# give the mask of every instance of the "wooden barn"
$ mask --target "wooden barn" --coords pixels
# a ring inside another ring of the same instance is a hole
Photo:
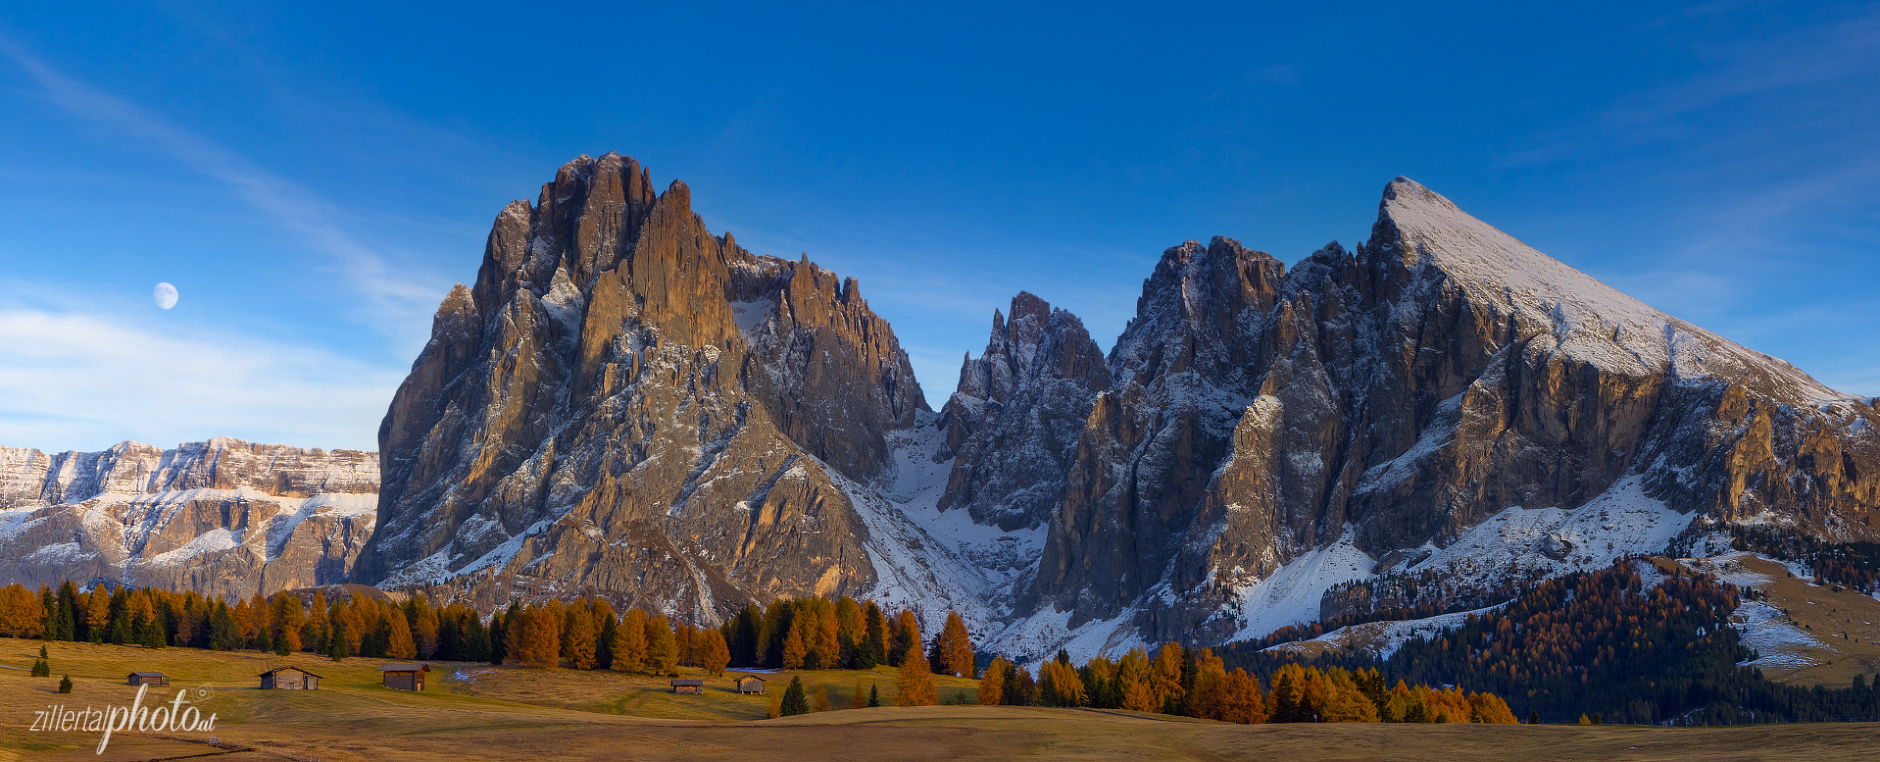
[[[424,690],[425,675],[429,670],[428,664],[420,663],[388,663],[379,668],[382,675],[382,683],[385,687],[402,690],[416,691],[420,692]]]
[[[288,666],[269,670],[260,675],[260,689],[311,690],[317,690],[321,676],[296,667]]]
[[[676,679],[671,681],[672,692],[676,694],[681,693],[685,693],[702,694],[704,681],[699,679]]]
[[[755,675],[746,674],[736,679],[734,684],[738,693],[743,694],[764,694],[765,682],[762,678]]]
[[[161,672],[134,672],[129,674],[127,684],[131,686],[141,686],[146,685],[156,687],[164,687],[169,685],[169,678]]]

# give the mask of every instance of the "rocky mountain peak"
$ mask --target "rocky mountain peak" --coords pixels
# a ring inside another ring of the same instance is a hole
[[[957,390],[943,409],[939,423],[946,436],[946,451],[954,456],[947,489],[938,503],[943,510],[966,506],[976,523],[995,524],[1008,531],[1042,525],[1062,499],[1064,473],[1085,420],[1098,393],[1110,386],[1109,372],[1101,351],[1077,317],[1028,292],[1020,292],[1009,304],[1010,318],[996,309],[987,346],[979,358],[966,357]]]
[[[1250,359],[1255,332],[1249,329],[1271,306],[1285,272],[1285,264],[1265,252],[1248,249],[1233,239],[1217,236],[1204,246],[1192,240],[1166,250],[1143,287],[1136,314],[1110,353],[1109,363],[1118,383],[1150,384],[1161,375],[1193,371],[1209,378],[1231,373]]]
[[[482,602],[584,590],[709,621],[744,601],[777,595],[856,591],[874,580],[845,484],[868,482],[893,470],[887,432],[912,426],[925,401],[890,327],[869,309],[857,283],[811,264],[751,255],[728,234],[715,237],[691,209],[689,187],[676,179],[656,195],[649,172],[632,159],[611,153],[565,163],[534,204],[512,203],[494,221],[473,295],[479,319],[473,330],[458,331],[459,299],[447,299],[432,339],[397,394],[380,431],[386,480],[380,504],[381,526],[361,560],[357,577],[366,582],[445,585]]]

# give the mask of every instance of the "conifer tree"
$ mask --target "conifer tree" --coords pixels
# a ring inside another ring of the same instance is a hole
[[[1146,653],[1140,646],[1131,649],[1117,665],[1117,680],[1121,694],[1121,708],[1135,711],[1156,712],[1162,708],[1162,703],[1153,683],[1152,668]]]
[[[908,649],[897,674],[896,682],[897,692],[895,699],[896,706],[937,706],[938,698],[931,668],[918,645]]]
[[[489,663],[494,664],[502,664],[502,659],[508,656],[509,643],[504,640],[504,632],[509,632],[508,622],[510,617],[501,611],[494,611],[489,617],[489,630],[482,635],[489,639]]]
[[[911,610],[903,610],[898,615],[892,636],[892,641],[888,658],[888,663],[894,666],[900,666],[912,657],[918,657],[924,664],[928,661],[921,653],[922,638],[917,617]]]
[[[339,662],[348,656],[347,638],[341,632],[333,637],[329,637],[328,644],[327,655],[335,662]]]
[[[856,658],[856,668],[861,669],[871,669],[887,661],[887,625],[885,617],[879,606],[870,600],[863,606],[863,636]]]
[[[80,640],[79,625],[80,616],[78,595],[76,586],[68,579],[60,587],[57,594],[58,620],[60,631],[58,640]]]
[[[580,670],[593,670],[597,662],[597,634],[593,625],[593,619],[584,612],[571,610],[571,630],[567,636],[569,661],[572,668]]]
[[[721,676],[730,661],[729,647],[721,631],[714,629],[701,631],[700,638],[703,643],[699,650],[699,665],[706,673],[716,676]]]
[[[832,703],[828,695],[827,686],[825,685],[811,698],[811,710],[817,712],[825,712],[830,711],[833,707]]]
[[[613,646],[619,630],[619,623],[611,608],[606,606],[599,614],[600,627],[596,637],[596,661],[595,668],[600,669],[612,669],[614,660]]]
[[[1087,701],[1086,688],[1076,669],[1069,664],[1068,658],[1045,662],[1040,668],[1039,679],[1040,703],[1045,706],[1064,707],[1076,707],[1085,705]]]
[[[90,593],[85,617],[87,634],[85,638],[94,643],[104,643],[106,638],[112,595],[108,587],[99,587]]]
[[[1185,653],[1182,646],[1174,642],[1167,642],[1159,649],[1150,671],[1150,680],[1158,707],[1155,711],[1173,714],[1179,713],[1179,706],[1185,698],[1183,675],[1184,671]]]
[[[1243,669],[1237,669],[1225,676],[1222,689],[1218,712],[1214,719],[1243,724],[1257,724],[1267,721],[1270,710],[1258,677],[1251,675]]]
[[[648,671],[654,674],[671,674],[676,669],[678,656],[675,636],[672,627],[665,616],[655,616],[647,622],[646,662]]]
[[[647,622],[646,612],[638,608],[631,608],[617,631],[612,647],[614,658],[613,670],[638,673],[645,670],[647,646],[646,638]]]
[[[50,677],[50,668],[47,648],[42,644],[37,658],[30,671],[30,677]]]
[[[763,638],[763,612],[754,604],[747,604],[732,622],[731,634],[728,640],[731,656],[731,663],[743,667],[757,667],[761,663]]]
[[[878,685],[871,684],[869,688],[869,696],[867,702],[867,707],[880,707],[881,705],[878,693]]]
[[[974,672],[975,650],[961,617],[955,611],[949,611],[940,634],[935,639],[941,662],[935,666],[937,672],[957,677],[972,677]]]
[[[836,669],[842,667],[840,646],[841,636],[840,627],[834,605],[826,601],[818,601],[817,612],[815,616],[812,629],[806,631],[806,635],[814,635],[814,642],[806,654],[806,661],[810,654],[814,655],[817,668],[826,669]]]
[[[60,627],[59,612],[55,593],[49,587],[41,585],[39,596],[40,601],[39,612],[40,626],[38,636],[45,640],[60,640]]]
[[[802,632],[804,628],[805,618],[800,616],[794,618],[784,641],[782,653],[782,668],[787,669],[805,669],[807,651]]]
[[[780,715],[786,717],[809,713],[810,708],[800,676],[795,676],[783,694],[780,706]]]
[[[210,614],[209,621],[209,646],[215,650],[232,650],[240,647],[240,634],[232,613],[224,601],[217,600]],[[117,608],[114,601],[113,607]]]
[[[58,688],[58,692],[62,694],[70,694],[73,690],[73,682],[68,674],[64,674]]]
[[[405,614],[394,608],[384,616],[388,626],[386,642],[386,655],[396,659],[411,659],[417,656],[417,648]]]
[[[560,618],[548,607],[531,607],[523,611],[521,627],[521,647],[517,655],[522,663],[529,666],[546,669],[558,669],[560,660]]]
[[[439,644],[439,620],[436,612],[422,595],[415,595],[406,602],[405,613],[415,646],[418,658],[429,659],[436,657]]]
[[[869,704],[870,698],[865,694],[863,682],[858,680],[855,684],[850,696],[848,709],[855,709],[866,708]],[[867,687],[872,691],[872,686]]]
[[[998,705],[1002,703],[1003,691],[1010,665],[1003,657],[999,656],[994,658],[983,672],[977,691],[977,703],[981,705]]]

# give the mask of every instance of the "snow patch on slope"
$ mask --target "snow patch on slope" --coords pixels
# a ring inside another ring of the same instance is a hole
[[[1295,641],[1275,645],[1263,650],[1276,653],[1285,652],[1310,655],[1316,652],[1308,643],[1333,648],[1357,648],[1374,654],[1380,659],[1387,659],[1410,640],[1434,638],[1438,633],[1463,626],[1470,616],[1478,616],[1498,610],[1506,604],[1500,604],[1472,611],[1451,613],[1420,619],[1365,623],[1339,628],[1307,641]]]
[[[1355,546],[1352,532],[1348,530],[1339,540],[1325,547],[1297,557],[1267,577],[1240,590],[1237,603],[1231,608],[1241,625],[1233,640],[1262,637],[1282,627],[1316,621],[1319,617],[1319,604],[1322,594],[1337,584],[1373,577],[1376,561]]]
[[[1495,577],[1539,569],[1550,576],[1576,571],[1604,568],[1619,556],[1661,552],[1694,517],[1671,510],[1664,502],[1645,494],[1642,476],[1629,476],[1614,483],[1607,491],[1577,509],[1510,507],[1469,529],[1446,547],[1425,546],[1420,553],[1391,571],[1412,572],[1435,570]]]
[[[1139,636],[1134,620],[1134,612],[1126,612],[1110,619],[1088,621],[1074,628],[1069,625],[1074,613],[1050,607],[1008,625],[983,647],[1023,663],[1033,663],[1050,657],[1059,649],[1065,650],[1074,662],[1082,662],[1099,655],[1115,656],[1137,646],[1148,648],[1149,644]]]
[[[936,507],[951,468],[950,460],[935,460],[944,443],[944,434],[935,424],[935,413],[919,412],[915,426],[888,434],[894,466],[878,484],[868,485],[848,479],[831,467],[822,469],[848,497],[867,530],[866,547],[878,581],[866,596],[882,604],[914,609],[926,630],[939,627],[949,609],[959,612],[976,638],[984,640],[1010,611],[1009,590],[1018,574],[1034,565],[1044,542],[1044,527],[1010,532],[974,523],[965,510],[941,511]]]

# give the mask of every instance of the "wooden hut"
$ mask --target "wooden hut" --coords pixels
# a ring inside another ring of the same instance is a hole
[[[700,679],[673,679],[671,683],[673,694],[684,693],[702,694],[704,681]]]
[[[421,663],[389,663],[382,665],[379,669],[382,675],[382,684],[389,688],[420,692],[424,690],[425,673],[429,671],[428,665]]]
[[[134,672],[129,674],[127,684],[131,686],[142,686],[165,687],[169,685],[169,678],[161,672]]]
[[[287,666],[269,670],[260,675],[260,689],[318,690],[320,676],[297,667]]]
[[[736,679],[734,684],[738,693],[743,694],[764,694],[765,682],[762,678],[755,675],[745,674]]]

